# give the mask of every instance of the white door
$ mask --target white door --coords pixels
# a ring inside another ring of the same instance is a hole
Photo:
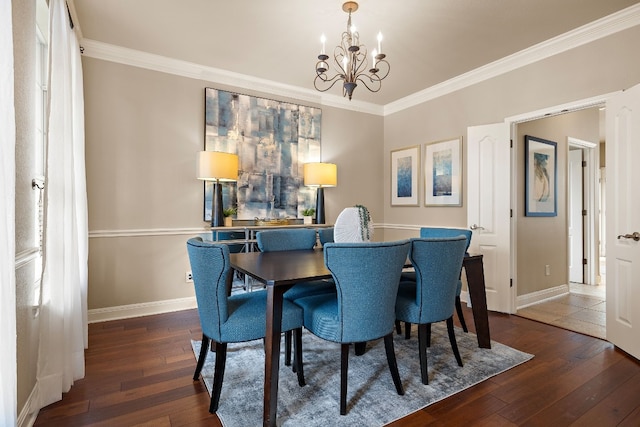
[[[467,141],[467,220],[473,232],[470,251],[483,254],[484,271],[488,310],[512,313],[512,299],[510,281],[510,199],[511,195],[510,186],[511,177],[510,138],[509,126],[505,122],[497,124],[469,127]]]
[[[584,283],[583,246],[583,184],[582,149],[574,149],[569,151],[569,168],[568,172],[569,180],[569,223],[568,228],[569,250],[569,278],[570,282],[579,283]]]
[[[606,316],[607,340],[635,357],[640,359],[640,289],[640,234],[634,239],[634,233],[640,233],[640,200],[638,196],[638,182],[640,182],[640,169],[637,164],[640,157],[640,84],[609,99],[606,104],[606,155],[608,174],[606,184],[607,202],[607,222],[606,301]]]

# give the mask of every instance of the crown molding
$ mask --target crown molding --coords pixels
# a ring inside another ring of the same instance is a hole
[[[358,101],[350,101],[336,95],[320,94],[316,91],[311,90],[229,71],[132,49],[84,38],[80,44],[84,49],[83,56],[122,64],[194,79],[233,86],[300,100],[304,102],[323,105],[383,116],[384,106]]]
[[[377,115],[386,116],[412,107],[528,65],[630,28],[640,24],[640,3],[622,10],[498,60],[383,106],[359,101],[349,101],[342,97],[318,92],[312,90],[211,67],[105,43],[90,39],[82,39],[81,43],[85,56],[165,73],[267,93],[311,103]]]
[[[633,27],[640,24],[640,3],[639,3],[563,34],[488,64],[388,104],[384,105],[384,115],[386,116],[437,98],[478,83],[539,61]]]

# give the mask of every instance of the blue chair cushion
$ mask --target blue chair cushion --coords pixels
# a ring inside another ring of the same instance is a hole
[[[341,322],[338,313],[338,303],[336,293],[327,293],[319,295],[310,296],[296,300],[296,304],[303,308],[303,322],[306,328],[313,332],[317,336],[326,340],[334,342],[341,342]]]
[[[242,293],[229,297],[227,304],[229,315],[228,320],[221,325],[219,337],[220,342],[240,342],[263,338],[266,333],[266,314],[267,292],[263,290],[251,292]],[[289,301],[283,301],[283,314],[281,326],[283,332],[298,328],[302,325],[303,317],[302,309],[298,306]],[[203,332],[208,336],[215,340],[216,334],[210,334],[203,328]]]
[[[404,287],[411,286],[414,292],[416,287],[415,277],[415,272],[403,272],[401,276],[401,281],[399,289],[399,293]],[[456,287],[456,296],[460,296],[462,288],[462,281],[458,279]]]
[[[298,283],[284,293],[284,299],[296,302],[298,299],[310,296],[329,293],[336,293],[336,288],[335,284],[330,278],[325,280],[321,280],[309,282]]]

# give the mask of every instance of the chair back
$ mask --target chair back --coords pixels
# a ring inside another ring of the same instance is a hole
[[[296,250],[306,250],[313,249],[316,242],[316,230],[309,228],[297,228],[293,229],[284,229],[266,230],[257,232],[256,236],[258,247],[261,252],[285,251]]]
[[[324,249],[324,260],[334,279],[337,290],[338,315],[341,330],[336,332],[342,343],[361,342],[376,339],[388,334],[394,329],[395,313],[395,305],[400,275],[411,243],[407,240],[393,242],[327,243]]]
[[[200,320],[203,333],[215,341],[221,341],[221,326],[228,320],[228,311],[226,282],[232,272],[230,265],[228,247],[224,244],[205,242],[199,237],[187,240],[187,247],[191,268]]]
[[[460,235],[464,235],[467,239],[467,244],[464,252],[468,252],[472,236],[472,230],[468,229],[457,228],[435,227],[422,227],[420,230],[420,238],[432,238],[455,237]]]
[[[318,233],[320,242],[323,247],[326,243],[330,243],[334,242],[334,228],[332,227],[330,228],[322,228],[318,229]]]
[[[453,315],[458,278],[461,270],[467,243],[467,239],[463,234],[456,237],[420,239],[412,239],[409,257],[414,267],[416,275],[416,302],[420,315],[419,323],[431,323],[447,319]]]

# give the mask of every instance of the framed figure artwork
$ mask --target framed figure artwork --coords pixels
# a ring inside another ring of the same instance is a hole
[[[533,216],[544,217],[557,216],[557,143],[551,141],[527,135],[525,137],[525,216]]]
[[[400,149],[391,151],[391,206],[419,206],[419,184],[420,162],[420,145]]]
[[[425,206],[462,206],[462,137],[458,137],[452,139],[434,142],[425,144],[424,167],[425,193]]]

